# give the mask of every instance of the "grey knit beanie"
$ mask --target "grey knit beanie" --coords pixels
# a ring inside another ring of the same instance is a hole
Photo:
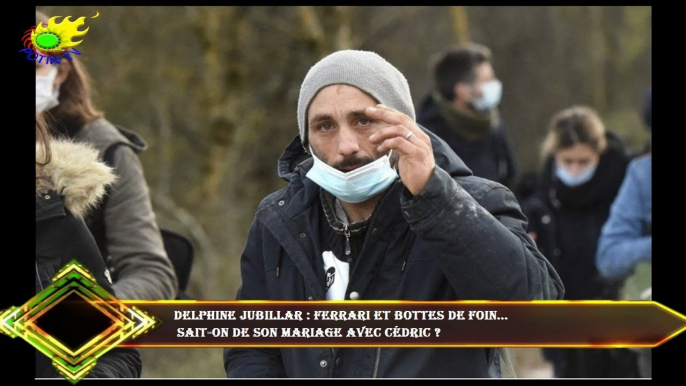
[[[306,150],[308,146],[307,133],[307,111],[312,100],[321,89],[332,84],[347,84],[355,87],[365,92],[374,98],[380,103],[406,114],[414,120],[416,119],[408,82],[399,70],[376,53],[357,50],[342,50],[331,54],[322,59],[309,70],[301,86],[297,109],[299,130],[301,140]]]

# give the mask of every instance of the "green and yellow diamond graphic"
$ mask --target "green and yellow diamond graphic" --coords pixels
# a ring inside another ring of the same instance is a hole
[[[76,383],[88,374],[96,364],[98,358],[128,339],[132,339],[157,327],[160,323],[159,319],[132,306],[125,305],[97,284],[92,274],[76,260],[72,261],[59,271],[50,285],[20,307],[13,307],[0,312],[0,332],[14,338],[19,336],[51,359],[59,374],[72,383]],[[59,326],[74,322],[92,330],[90,334],[75,336],[69,334],[74,328],[60,330],[68,332],[59,334]],[[66,312],[73,318],[68,321],[63,320]]]

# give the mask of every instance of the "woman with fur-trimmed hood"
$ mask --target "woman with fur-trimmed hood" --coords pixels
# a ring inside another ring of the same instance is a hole
[[[97,160],[98,152],[88,146],[64,140],[51,140],[44,122],[37,114],[36,129],[36,257],[35,265],[36,293],[40,292],[50,284],[55,274],[71,260],[76,259],[92,273],[100,286],[110,293],[116,295],[103,260],[93,237],[86,226],[83,218],[101,199],[105,191],[105,186],[114,182],[115,178],[111,168]],[[97,364],[87,376],[96,378],[140,378],[142,364],[138,351],[131,348],[118,348],[110,351],[97,360]],[[36,350],[36,378],[50,378],[59,376],[50,359]]]
[[[116,126],[107,120],[101,112],[95,109],[91,100],[91,87],[87,71],[76,54],[70,60],[62,58],[58,64],[36,63],[36,109],[55,119],[54,129],[69,139],[90,144],[97,149],[102,160],[115,169],[118,178],[101,204],[84,219],[109,267],[112,271],[114,286],[120,299],[150,300],[173,299],[177,296],[178,280],[172,263],[167,254],[151,203],[149,189],[146,182],[142,166],[137,154],[147,148],[145,141],[134,132]],[[36,22],[48,23],[48,16],[36,11]]]

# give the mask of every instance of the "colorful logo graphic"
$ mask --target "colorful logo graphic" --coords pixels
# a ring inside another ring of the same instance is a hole
[[[56,21],[62,16],[55,16],[49,19],[48,23],[44,26],[42,22],[26,31],[23,38],[24,49],[18,51],[27,53],[27,60],[38,60],[40,64],[45,57],[45,64],[59,64],[59,55],[62,55],[72,61],[70,54],[82,54],[75,47],[81,44],[83,40],[77,40],[86,35],[90,27],[81,30],[78,28],[85,24],[86,17],[81,17],[71,22],[71,16],[66,16],[60,22]],[[98,11],[92,18],[96,18],[100,15]]]
[[[60,270],[53,279],[51,284],[20,307],[11,307],[6,310],[0,310],[0,333],[13,337],[20,337],[50,358],[58,373],[74,384],[87,375],[96,365],[98,359],[123,342],[137,337],[157,327],[161,322],[153,316],[135,307],[124,304],[98,285],[90,271],[73,259],[69,264]]]

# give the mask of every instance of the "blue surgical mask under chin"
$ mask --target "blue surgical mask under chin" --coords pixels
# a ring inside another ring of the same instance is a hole
[[[566,168],[556,165],[555,175],[563,184],[569,187],[575,187],[583,184],[591,180],[595,172],[597,167],[597,163],[593,165],[588,167],[582,172],[575,176],[569,172]]]
[[[361,167],[346,173],[340,171],[328,165],[317,157],[310,147],[310,152],[314,160],[314,164],[305,176],[342,201],[349,203],[358,203],[363,202],[373,197],[387,189],[398,177],[397,173],[390,165],[389,156],[386,155],[372,162]]]

